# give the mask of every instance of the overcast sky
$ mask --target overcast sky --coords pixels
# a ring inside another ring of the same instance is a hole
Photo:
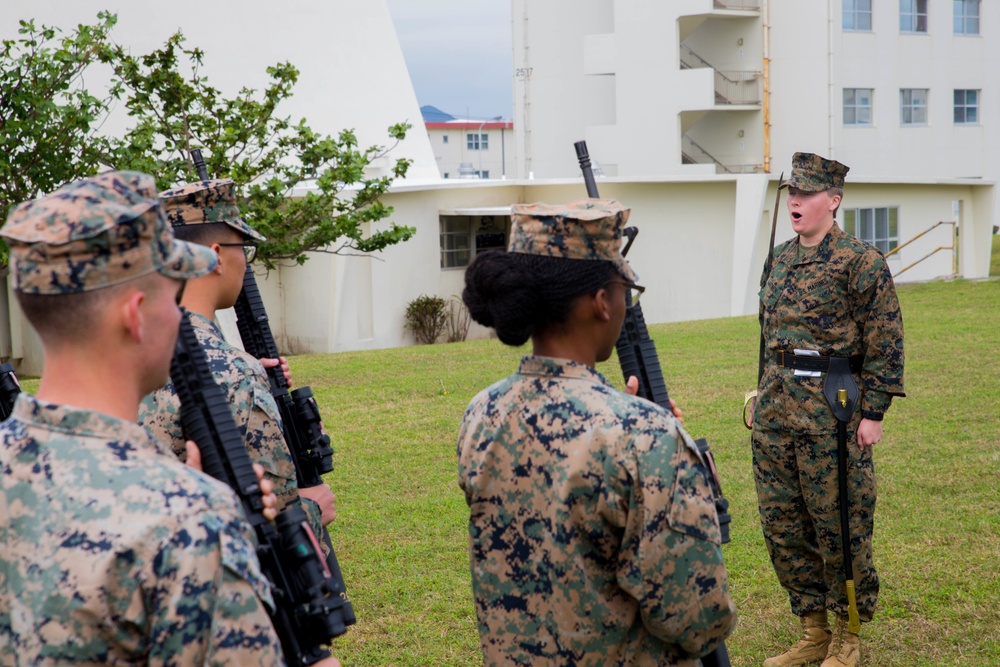
[[[510,118],[512,114],[512,53],[511,0],[387,0],[388,5],[420,106],[430,105],[457,116],[485,119],[500,116]]]

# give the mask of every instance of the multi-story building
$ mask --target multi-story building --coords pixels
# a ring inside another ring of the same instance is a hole
[[[512,175],[513,163],[512,149],[514,137],[512,121],[499,118],[487,120],[455,119],[443,121],[428,121],[424,123],[441,177],[445,179],[462,178],[495,179],[505,179]]]
[[[997,220],[996,182],[1000,176],[1000,79],[993,75],[1000,67],[1000,9],[979,0],[685,0],[655,3],[638,0],[513,0],[515,167],[518,177],[563,178],[580,174],[572,144],[586,138],[590,153],[611,180],[692,179],[697,182],[757,173],[769,175],[741,203],[762,210],[767,183],[789,168],[794,151],[815,152],[851,166],[841,223],[844,227],[888,252],[919,236],[918,240],[890,256],[892,270],[904,281],[950,274],[981,275],[990,228]],[[946,249],[915,267],[910,266],[937,246]],[[732,211],[733,222],[744,213]]]

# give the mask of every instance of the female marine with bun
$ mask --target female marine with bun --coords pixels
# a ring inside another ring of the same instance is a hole
[[[620,253],[622,229],[630,211],[615,201],[593,199],[562,206],[515,205],[509,251],[479,253],[467,270],[463,299],[474,320],[495,330],[502,343],[517,347],[531,340],[533,353],[522,358],[517,372],[477,394],[466,411],[458,438],[459,480],[470,508],[469,543],[473,587],[482,649],[486,665],[694,665],[728,636],[737,621],[720,547],[720,533],[707,476],[695,444],[670,413],[655,404],[616,390],[594,367],[609,358],[621,329],[630,292],[636,293],[635,275]]]

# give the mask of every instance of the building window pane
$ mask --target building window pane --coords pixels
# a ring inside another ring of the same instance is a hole
[[[872,103],[873,89],[866,89],[844,88],[843,93],[843,125],[866,126],[872,125]]]
[[[872,0],[843,0],[843,30],[867,31],[871,31],[872,19]]]
[[[954,16],[954,34],[960,34],[979,35],[980,6],[980,0],[953,0]]]
[[[927,33],[927,0],[900,0],[900,32],[912,32]]]
[[[978,100],[979,90],[954,90],[954,123],[973,125],[978,124]]]
[[[467,136],[467,150],[488,150],[488,133],[469,133]]]
[[[898,207],[881,207],[875,208],[848,209],[844,211],[844,231],[876,247],[883,253],[887,253],[895,249],[898,245]]]
[[[900,89],[900,97],[901,125],[927,125],[927,109],[928,89]]]
[[[460,216],[453,216],[445,217],[441,216],[440,225],[441,268],[457,268],[467,266],[471,259],[472,247],[472,236],[471,221],[468,217]]]

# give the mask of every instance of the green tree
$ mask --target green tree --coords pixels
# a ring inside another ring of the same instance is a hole
[[[193,148],[202,148],[210,175],[217,178],[233,178],[241,195],[241,209],[248,223],[268,238],[258,254],[270,269],[280,260],[306,261],[306,252],[374,252],[412,237],[415,229],[391,223],[385,229],[373,229],[393,212],[378,199],[389,190],[393,179],[405,176],[410,160],[396,159],[389,175],[368,176],[370,164],[392,150],[381,146],[361,148],[353,131],[345,129],[336,137],[315,133],[304,119],[294,124],[276,112],[281,101],[289,97],[300,73],[290,62],[267,68],[271,83],[261,92],[245,88],[232,98],[224,97],[201,71],[204,54],[199,48],[185,49],[183,34],[177,33],[160,49],[137,59],[119,48],[114,51],[115,94],[122,97],[134,124],[124,138],[113,142],[118,167],[151,172],[162,189],[198,178],[189,155]],[[389,136],[398,144],[410,126],[400,123],[389,128]],[[291,197],[296,187],[305,194]]]
[[[82,86],[82,74],[92,63],[107,59],[109,52],[109,32],[116,22],[116,15],[101,12],[94,26],[79,25],[75,31],[65,36],[56,27],[38,26],[32,21],[20,21],[19,38],[3,40],[0,52],[0,204],[1,224],[12,206],[54,189],[65,183],[96,172],[108,153],[108,141],[95,132],[106,115],[110,98],[97,98]],[[8,247],[0,241],[0,271],[7,271]]]
[[[181,32],[170,37],[162,48],[136,58],[109,36],[118,17],[103,11],[94,26],[81,26],[64,38],[59,30],[22,20],[19,39],[4,40],[0,60],[0,200],[4,217],[11,206],[106,168],[139,170],[154,175],[161,190],[198,178],[189,155],[192,148],[201,148],[214,178],[232,178],[238,186],[244,218],[269,239],[258,253],[269,269],[282,259],[303,263],[307,252],[373,252],[409,239],[416,230],[387,221],[393,210],[380,201],[394,179],[405,176],[410,160],[395,159],[388,174],[371,175],[371,164],[387,155],[411,126],[398,123],[387,130],[393,146],[360,147],[353,130],[344,130],[335,137],[314,132],[304,119],[295,124],[277,113],[280,103],[291,96],[299,71],[288,62],[267,69],[271,83],[260,92],[245,87],[233,98],[224,97],[201,72],[204,54],[199,48],[186,49]],[[113,68],[112,85],[106,98],[94,97],[83,85],[83,73],[97,61]],[[122,100],[131,122],[123,136],[109,137],[97,134],[114,99]],[[0,241],[0,271],[6,270],[8,250]]]

